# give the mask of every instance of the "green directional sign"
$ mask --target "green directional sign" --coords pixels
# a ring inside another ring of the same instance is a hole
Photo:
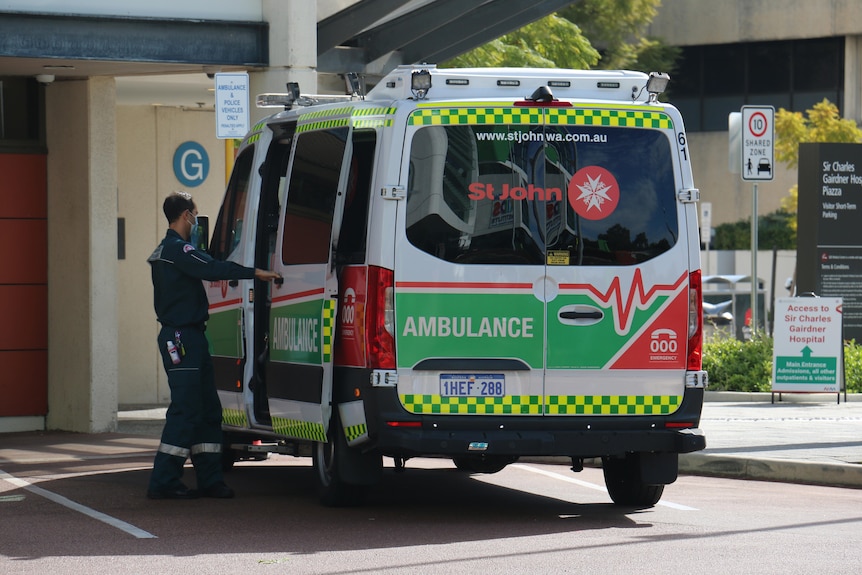
[[[772,392],[838,392],[842,389],[843,373],[842,302],[841,298],[788,298],[776,300],[775,315]]]
[[[818,357],[812,356],[812,349],[806,346],[801,350],[801,356],[775,356],[774,367],[775,379],[786,384],[834,384],[837,380],[838,361],[836,357]]]

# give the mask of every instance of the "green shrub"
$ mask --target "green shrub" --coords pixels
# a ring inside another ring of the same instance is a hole
[[[750,392],[771,390],[773,339],[767,336],[759,336],[750,341],[741,341],[726,335],[720,335],[704,343],[703,350],[703,367],[709,374],[709,390],[718,391],[739,391]],[[852,340],[844,343],[845,382],[848,392],[855,393],[862,392],[862,346]]]
[[[703,345],[703,367],[709,374],[709,389],[716,391],[743,391],[747,392],[766,391],[771,390],[772,351],[773,339],[766,336],[758,336],[749,341],[741,341],[731,337],[715,337]]]
[[[761,249],[769,249],[796,250],[796,233],[795,228],[796,214],[779,210],[758,217],[758,244]],[[751,250],[751,223],[750,219],[721,224],[715,227],[715,236],[711,248],[719,250]]]
[[[862,347],[853,340],[844,343],[844,350],[845,379],[847,391],[857,393],[862,391]]]

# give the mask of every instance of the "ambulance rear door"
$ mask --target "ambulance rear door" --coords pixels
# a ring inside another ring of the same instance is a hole
[[[325,442],[331,414],[333,338],[338,290],[334,262],[334,247],[339,226],[345,186],[344,178],[350,108],[339,108],[328,112],[310,111],[300,116],[291,145],[281,147],[282,159],[268,158],[268,162],[283,167],[274,180],[280,188],[280,216],[276,239],[272,252],[272,269],[280,272],[284,278],[272,284],[266,336],[268,355],[264,365],[269,414],[273,431],[289,437]]]
[[[543,388],[545,313],[544,284],[545,255],[538,242],[534,211],[512,196],[511,191],[526,189],[530,177],[521,158],[516,156],[518,134],[529,132],[530,122],[540,125],[541,112],[522,113],[509,107],[464,103],[452,104],[421,104],[408,117],[406,139],[409,154],[402,171],[406,176],[406,200],[403,204],[404,229],[396,235],[395,309],[398,392],[402,407],[414,414],[472,416],[541,416],[543,411]]]
[[[677,197],[679,170],[674,161],[676,141],[671,117],[660,108],[643,105],[577,105],[545,108],[543,166],[532,163],[534,185],[544,190],[545,202],[533,202],[544,235],[541,239],[545,254],[546,348],[545,413],[550,416],[606,416],[667,415],[679,408],[684,390],[689,313],[689,258],[683,206]]]

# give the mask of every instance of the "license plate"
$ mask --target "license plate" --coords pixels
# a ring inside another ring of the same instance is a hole
[[[501,397],[505,395],[505,374],[440,374],[440,395],[446,397]]]

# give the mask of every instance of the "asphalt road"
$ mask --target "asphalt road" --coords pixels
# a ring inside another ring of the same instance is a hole
[[[456,471],[448,460],[412,459],[402,475],[390,469],[362,507],[335,509],[318,506],[310,460],[276,456],[266,462],[240,462],[227,478],[239,495],[234,500],[150,501],[143,496],[152,452],[146,450],[149,438],[115,438],[117,442],[136,442],[112,455],[71,457],[64,445],[56,445],[57,456],[6,467],[0,480],[0,574],[205,574],[268,573],[315,574],[380,573],[583,573],[598,574],[694,572],[699,574],[770,573],[862,573],[862,490],[684,476],[667,488],[660,505],[643,511],[610,504],[599,469],[588,468],[578,475],[559,465],[520,462],[497,474],[473,476]]]

